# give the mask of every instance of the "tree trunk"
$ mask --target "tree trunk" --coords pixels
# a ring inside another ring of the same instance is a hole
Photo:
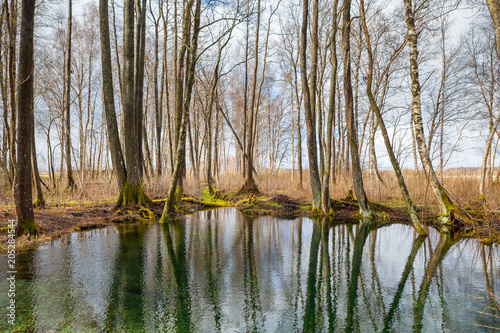
[[[486,199],[485,193],[486,177],[488,162],[488,157],[491,156],[491,148],[495,133],[500,123],[500,111],[492,126],[490,126],[489,133],[488,137],[486,141],[485,151],[483,155],[482,163],[481,167],[480,186],[479,190],[481,199]]]
[[[106,122],[109,144],[113,166],[116,171],[116,176],[118,187],[121,190],[127,179],[125,166],[120,141],[114,101],[114,95],[112,71],[111,52],[109,29],[108,6],[108,0],[99,0],[100,22],[101,50],[102,72],[103,87],[104,109],[106,116]]]
[[[333,9],[332,33],[330,42],[331,46],[331,60],[332,70],[330,80],[329,102],[326,139],[325,163],[326,161],[325,169],[323,173],[322,188],[323,212],[326,214],[330,213],[330,203],[329,190],[330,174],[332,167],[332,149],[335,112],[335,98],[337,75],[337,69],[338,65],[337,60],[336,37],[337,33],[337,14],[338,0],[334,0]]]
[[[160,101],[160,97],[158,89],[158,75],[159,59],[158,55],[159,51],[158,43],[159,35],[159,19],[155,21],[155,26],[154,57],[155,57],[153,73],[154,95],[155,121],[156,145],[155,149],[156,157],[156,172],[158,177],[162,174],[161,151],[161,145],[162,119],[162,114]],[[161,81],[163,84],[163,75]],[[166,57],[165,53],[163,56]],[[166,34],[166,30],[164,33]]]
[[[498,57],[500,58],[500,1],[498,0],[486,0],[494,25],[495,33],[495,37]]]
[[[497,50],[497,55],[500,59],[500,0],[486,0],[491,17],[494,24],[495,38]],[[489,150],[491,150],[491,143],[493,139],[493,135],[498,127],[500,119],[500,113],[495,122],[494,129],[489,135],[486,145],[485,153],[482,164],[481,172],[480,195],[485,199],[484,186],[485,188],[486,167],[486,163],[485,158]]]
[[[132,204],[147,205],[153,203],[145,194],[140,184],[139,165],[138,139],[137,134],[138,130],[135,104],[134,65],[134,4],[133,0],[124,0],[124,25],[123,58],[123,107],[125,131],[125,155],[127,179],[121,190],[117,203],[118,206],[124,206]]]
[[[259,46],[259,33],[260,29],[261,7],[261,0],[257,0],[257,17],[255,37],[254,54],[254,63],[252,83],[251,94],[250,116],[249,118],[248,135],[246,151],[247,159],[247,169],[246,167],[247,174],[246,181],[244,187],[251,190],[256,189],[255,182],[253,178],[253,164],[254,156],[253,152],[254,134],[253,127],[254,129],[254,122],[257,122],[255,110],[258,106],[256,102],[257,99],[256,94],[256,89],[258,68],[259,62],[258,63],[259,54],[258,50]]]
[[[9,37],[8,54],[8,75],[10,98],[10,143],[9,147],[11,164],[11,178],[14,178],[14,175],[16,167],[16,127],[17,121],[16,92],[16,46],[17,24],[17,18],[18,14],[17,7],[17,0],[11,0],[10,5],[10,9],[8,2],[5,3],[6,17],[6,26]]]
[[[136,119],[135,121],[136,129],[136,139],[138,163],[137,164],[139,181],[143,175],[144,167],[145,166],[144,162],[145,160],[143,150],[143,118],[144,80],[145,50],[146,22],[145,24],[146,16],[146,0],[142,0],[142,5],[140,4],[140,0],[136,0],[137,20],[136,46],[135,61],[135,79],[134,83],[135,105],[134,111]]]
[[[32,234],[36,234],[39,230],[34,218],[32,199],[32,182],[31,157],[32,131],[34,127],[33,100],[33,81],[34,59],[33,48],[35,5],[35,0],[22,0],[22,13],[19,58],[21,65],[19,71],[17,96],[18,94],[17,107],[18,112],[17,153],[16,173],[14,185],[14,198],[17,218],[16,235],[21,235],[25,233]]]
[[[45,201],[43,197],[42,187],[41,186],[41,181],[37,161],[35,141],[35,133],[33,125],[32,133],[31,154],[31,158],[33,177],[33,182],[35,186],[36,199],[33,204],[34,208],[45,208]]]
[[[196,6],[193,30],[193,34],[191,42],[189,40],[189,31],[191,24],[191,11],[195,0],[189,0],[184,11],[183,20],[183,36],[180,54],[180,59],[184,59],[183,53],[187,51],[188,43],[190,46],[187,67],[187,80],[184,88],[182,81],[176,83],[179,89],[175,93],[184,96],[181,112],[182,117],[178,135],[175,164],[166,202],[165,204],[160,223],[165,223],[169,221],[171,211],[174,205],[174,200],[180,202],[182,195],[182,186],[177,191],[177,184],[181,178],[186,146],[186,138],[189,113],[192,91],[194,85],[195,73],[195,69],[197,58],[198,39],[200,27],[201,0],[196,0]]]
[[[429,179],[439,205],[441,209],[442,215],[448,217],[451,211],[457,209],[440,183],[436,175],[430,159],[425,139],[421,110],[420,89],[418,63],[417,34],[415,26],[414,17],[411,0],[404,0],[408,40],[410,51],[410,70],[412,90],[412,113],[415,129],[415,137],[422,164],[426,175]],[[445,218],[442,222],[448,222],[449,218]]]
[[[363,27],[367,46],[369,65],[367,83],[367,93],[371,107],[377,118],[378,124],[381,130],[385,145],[392,165],[396,174],[397,180],[411,218],[415,228],[420,235],[425,235],[427,234],[420,221],[406,186],[400,166],[392,148],[388,133],[384,123],[380,109],[373,95],[372,89],[373,71],[374,64],[370,37],[366,21],[364,1],[360,0],[360,8]],[[401,52],[402,48],[405,44],[403,44],[400,48],[395,51],[390,61],[394,60],[395,56]]]
[[[351,78],[350,51],[350,26],[351,20],[350,16],[351,4],[351,0],[344,0],[343,16],[342,39],[344,66],[344,85],[345,109],[347,128],[347,136],[351,154],[352,168],[352,178],[354,190],[359,204],[360,212],[363,216],[367,217],[371,215],[371,209],[364,190],[361,166],[360,164],[358,152],[358,141],[356,123],[354,116],[353,103],[353,98]]]
[[[65,89],[66,87],[65,96],[65,105],[64,109],[65,115],[65,122],[63,126],[65,127],[64,135],[65,147],[65,158],[67,173],[67,187],[70,189],[74,189],[76,185],[73,176],[72,168],[71,163],[71,121],[70,117],[71,97],[71,61],[72,57],[71,55],[72,33],[72,0],[68,0],[68,13],[67,36],[67,45],[68,49],[67,56],[65,72],[65,82],[66,80]]]
[[[309,166],[311,182],[311,189],[313,197],[312,206],[313,210],[317,210],[321,209],[322,200],[321,183],[319,175],[317,156],[316,129],[316,125],[314,119],[312,102],[311,101],[311,93],[315,93],[315,91],[309,90],[309,86],[307,78],[307,61],[306,57],[307,45],[307,32],[308,26],[309,4],[309,0],[303,0],[303,18],[301,30],[300,62],[301,70],[302,87],[304,99],[304,109],[307,132],[307,144],[309,160]],[[317,31],[313,32],[313,46],[317,41]]]

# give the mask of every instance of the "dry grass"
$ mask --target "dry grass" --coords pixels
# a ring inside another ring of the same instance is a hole
[[[107,175],[102,175],[96,179],[87,179],[82,182],[78,181],[76,190],[72,191],[66,190],[63,185],[58,189],[44,190],[46,201],[50,204],[55,204],[77,202],[91,202],[95,203],[116,200],[119,192],[114,178]],[[307,200],[311,199],[309,171],[304,171],[302,189],[299,184],[297,171],[293,174],[290,170],[280,170],[275,173],[261,172],[255,177],[257,185],[262,193],[269,197],[281,194],[285,194],[291,197]],[[479,196],[479,173],[475,171],[463,171],[449,170],[444,172],[442,179],[443,184],[455,202],[462,206],[474,206]],[[380,183],[375,176],[365,172],[364,177],[364,185],[369,199],[374,202],[398,206],[402,204],[402,199],[398,184],[393,172],[389,170],[380,172],[385,183]],[[414,171],[405,170],[404,174],[407,185],[414,202],[418,205],[432,208],[436,203],[432,190],[423,174],[418,174]],[[152,198],[165,198],[170,182],[170,174],[143,180],[143,186],[147,194]],[[229,191],[240,188],[245,182],[240,172],[227,172],[220,175],[219,180],[214,182],[214,187],[225,191]],[[345,198],[351,188],[351,180],[348,174],[337,174],[336,182],[330,185],[330,194],[332,198],[337,199]],[[199,180],[194,178],[188,169],[188,175],[184,182],[184,192],[192,196],[200,197],[206,185],[203,175]],[[493,210],[500,210],[500,184],[489,184],[487,195],[489,208]],[[2,186],[0,193],[0,205],[12,205],[12,194],[7,186]]]

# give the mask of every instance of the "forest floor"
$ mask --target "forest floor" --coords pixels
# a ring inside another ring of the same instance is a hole
[[[99,177],[79,182],[77,191],[69,192],[55,188],[44,188],[45,197],[48,204],[46,209],[35,209],[35,218],[41,230],[36,237],[21,236],[17,240],[17,250],[27,249],[77,231],[88,230],[123,223],[139,223],[160,218],[163,209],[166,192],[165,184],[169,183],[169,177],[145,179],[143,186],[145,190],[154,199],[154,205],[145,210],[138,206],[114,207],[118,191],[114,178],[104,174]],[[304,173],[302,187],[297,182],[297,173],[294,178],[288,170],[275,173],[261,173],[256,179],[260,192],[254,193],[241,192],[243,180],[240,173],[224,173],[216,183],[218,188],[214,195],[210,196],[205,184],[192,177],[186,179],[184,189],[184,197],[174,214],[181,215],[191,214],[196,211],[221,207],[235,207],[249,216],[270,215],[286,218],[302,216],[313,217],[308,173]],[[451,231],[459,236],[478,238],[483,243],[500,245],[500,183],[494,183],[487,189],[488,204],[478,199],[478,190],[479,179],[476,171],[451,171],[444,172],[443,181],[461,213]],[[366,193],[378,214],[379,223],[400,223],[411,224],[407,211],[403,203],[395,177],[389,172],[382,172],[383,184],[370,175],[364,177]],[[328,216],[330,223],[358,223],[358,206],[355,200],[349,199],[350,179],[339,175],[335,183],[331,184],[331,203],[335,216]],[[421,175],[412,171],[404,170],[405,179],[419,212],[420,219],[428,225],[433,225],[439,212],[431,190]],[[11,191],[0,191],[0,241],[0,253],[5,252],[9,219],[15,219]],[[46,175],[42,174],[46,184],[50,184]]]
[[[65,235],[75,232],[101,228],[112,225],[127,223],[147,223],[156,221],[160,218],[163,210],[164,200],[156,199],[151,207],[132,206],[116,207],[114,201],[96,202],[69,202],[57,204],[50,204],[44,209],[35,209],[35,219],[40,229],[39,234],[33,237],[24,235],[16,239],[16,250],[20,251],[32,248],[39,244],[46,243]],[[173,214],[174,217],[191,214],[197,211],[225,207],[235,207],[245,214],[250,216],[271,215],[284,218],[293,218],[301,216],[310,217],[319,217],[311,211],[311,202],[305,199],[295,199],[283,194],[267,197],[259,193],[240,193],[236,190],[215,192],[214,196],[209,196],[206,190],[197,198],[189,195],[185,195]],[[451,232],[462,236],[479,238],[485,244],[500,243],[500,222],[499,215],[494,216],[490,214],[486,219],[484,215],[472,222],[464,223],[457,222]],[[330,199],[334,214],[324,217],[330,223],[357,223],[359,208],[356,201],[351,198],[340,200]],[[377,212],[379,223],[399,223],[410,224],[411,222],[405,208],[372,203],[373,209]],[[8,220],[16,218],[12,205],[0,206],[0,214],[4,217],[0,221],[0,253],[6,253],[8,233]],[[436,216],[429,210],[420,209],[419,213],[422,220],[431,225]]]

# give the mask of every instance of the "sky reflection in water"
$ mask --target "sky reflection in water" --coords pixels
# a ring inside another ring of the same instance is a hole
[[[454,241],[432,230],[428,238],[418,238],[411,227],[403,225],[388,226],[333,224],[307,219],[285,220],[272,217],[247,218],[233,208],[198,213],[166,225],[119,226],[75,234],[24,254],[18,254],[17,301],[17,325],[13,330],[5,318],[0,321],[0,331],[16,330],[38,332],[54,331],[181,332],[288,332],[293,331],[398,332],[419,331],[488,332],[488,328],[474,325],[500,327],[500,319],[477,312],[482,311],[497,315],[491,308],[494,304],[487,296],[488,291],[500,294],[500,248],[483,246],[474,240]],[[8,304],[5,268],[0,274],[0,304]],[[0,257],[0,267],[6,267],[6,257]]]

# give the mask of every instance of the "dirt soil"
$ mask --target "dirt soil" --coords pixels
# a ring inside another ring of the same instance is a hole
[[[22,251],[50,241],[73,232],[95,229],[117,224],[149,222],[154,221],[160,218],[165,204],[162,200],[155,200],[153,206],[145,208],[137,206],[116,207],[112,202],[96,204],[81,203],[50,205],[45,209],[35,209],[35,219],[40,229],[39,235],[30,237],[26,235],[16,238],[16,251]],[[306,217],[315,217],[311,212],[310,202],[303,200],[291,198],[285,195],[277,195],[271,198],[263,197],[258,197],[252,194],[231,197],[224,195],[219,196],[225,199],[214,202],[201,201],[188,196],[183,199],[176,211],[172,213],[172,217],[190,214],[198,211],[220,207],[233,206],[248,215],[271,215],[285,218]],[[344,200],[331,200],[331,205],[334,211],[334,216],[328,216],[330,222],[344,223],[348,222],[355,223],[359,222],[358,217],[359,206],[355,200],[348,199]],[[394,208],[372,203],[374,210],[378,212],[380,223],[411,223],[407,211],[402,208]],[[456,224],[453,233],[457,232],[466,236],[479,238],[486,243],[500,242],[497,232],[493,235],[487,233],[478,225],[470,225]],[[15,219],[13,206],[2,206],[0,210],[0,232],[0,253],[6,253],[8,235],[7,228],[10,219]],[[431,214],[427,212],[420,212],[423,220],[428,222],[432,220]]]
[[[153,213],[155,219],[160,218],[163,210],[164,202],[160,201],[155,201],[153,205],[146,210],[139,206],[135,206],[115,207],[115,203],[89,204],[83,204],[49,205],[44,209],[34,209],[35,219],[39,227],[39,235],[30,237],[26,235],[16,238],[16,250],[19,252],[33,247],[37,245],[49,242],[62,236],[74,232],[102,228],[111,225],[127,223],[139,223],[151,220],[153,216],[148,213]],[[6,253],[8,235],[6,230],[10,219],[15,219],[15,215],[14,208],[10,206],[4,206],[0,208],[0,228],[0,253]],[[206,208],[205,206],[186,202],[182,202],[178,209],[178,213],[172,213],[173,217],[192,213]]]

